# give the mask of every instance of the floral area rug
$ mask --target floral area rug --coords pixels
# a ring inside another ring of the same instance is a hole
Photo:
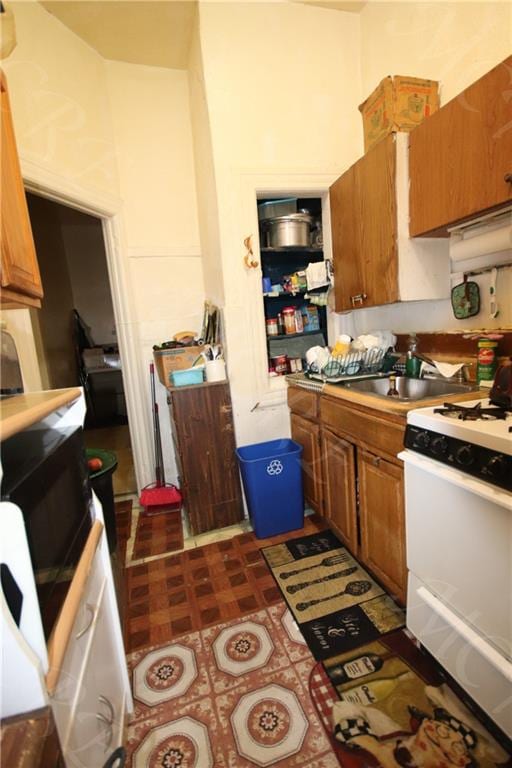
[[[331,531],[325,531],[308,536],[289,540],[283,543],[264,548],[262,552],[284,597],[290,608],[315,658],[321,660],[357,647],[386,633],[404,626],[405,616],[403,611],[368,574]]]
[[[280,768],[339,768],[339,763],[309,695],[309,679],[315,662],[290,612],[283,602],[271,607],[232,621],[179,637],[172,644],[136,652],[127,657],[132,679],[135,710],[129,725],[127,742],[128,764],[134,768],[240,768],[276,766]]]

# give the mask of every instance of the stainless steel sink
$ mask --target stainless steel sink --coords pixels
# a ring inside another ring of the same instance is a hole
[[[476,384],[467,384],[455,382],[448,380],[426,379],[415,379],[402,376],[396,378],[395,386],[400,396],[389,399],[405,402],[433,398],[438,396],[467,393],[473,391],[478,392]],[[386,398],[390,386],[388,378],[370,379],[342,383],[344,387],[372,395]]]

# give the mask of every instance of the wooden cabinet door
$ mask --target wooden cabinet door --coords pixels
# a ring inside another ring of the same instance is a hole
[[[356,499],[355,462],[355,447],[350,443],[326,429],[322,429],[322,438],[323,466],[325,479],[324,494],[324,508],[327,519],[334,530],[348,547],[354,555],[358,554],[357,514]]]
[[[236,457],[230,393],[228,383],[220,383],[178,388],[171,391],[171,417],[174,421],[180,466],[183,477],[184,503],[190,519],[192,530],[195,534],[231,525],[243,519],[243,510],[238,465]]]
[[[359,508],[361,535],[361,559],[389,591],[395,597],[404,604],[406,599],[407,577],[405,549],[405,518],[403,484],[403,470],[398,466],[364,450],[358,448],[359,498]]]
[[[336,312],[354,309],[353,297],[364,294],[363,262],[361,252],[360,226],[358,220],[358,213],[356,181],[356,166],[352,166],[330,187],[330,201],[333,255],[335,303]]]
[[[410,235],[415,236],[443,229],[456,222],[512,201],[512,115],[510,97],[510,73],[512,66],[512,56],[510,56],[417,127],[410,135]]]
[[[380,305],[398,300],[397,222],[396,203],[396,151],[394,135],[390,135],[376,145],[330,187],[331,216],[335,281],[335,310],[342,311],[356,308]]]
[[[43,294],[41,282],[17,151],[5,75],[0,71],[1,133],[1,184],[0,188],[1,232],[1,270],[2,304],[23,299],[15,294],[21,294],[27,297],[26,304],[32,306],[40,306],[39,300]]]
[[[304,495],[305,500],[318,514],[323,514],[322,499],[322,486],[323,482],[320,443],[320,429],[318,424],[291,413],[291,438],[303,447],[302,462],[302,472]]]
[[[356,165],[360,230],[360,258],[363,262],[364,290],[366,297],[363,302],[363,307],[376,306],[399,301],[398,286],[397,221],[396,200],[396,148],[394,135],[391,134],[379,142],[360,159]]]

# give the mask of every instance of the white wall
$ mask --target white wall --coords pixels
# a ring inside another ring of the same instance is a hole
[[[362,152],[362,134],[357,106],[361,96],[359,57],[359,16],[289,3],[199,3],[201,49],[210,126],[219,214],[222,268],[224,276],[225,318],[229,357],[228,363],[238,443],[254,442],[288,434],[289,421],[283,389],[275,393],[265,371],[265,334],[259,269],[248,271],[243,264],[245,237],[253,233],[257,247],[256,193],[267,191],[283,192],[306,191],[309,183],[318,197],[318,184],[325,188]]]
[[[50,172],[61,175],[78,184],[109,194],[117,194],[118,188],[116,164],[105,75],[104,61],[99,55],[52,16],[35,0],[10,3],[14,13],[18,43],[12,54],[2,64],[7,76],[19,152],[24,160],[29,160],[42,166]]]
[[[144,383],[148,398],[146,403],[142,403],[147,427],[150,428],[151,410],[149,395],[149,364],[152,360],[152,346],[170,339],[179,330],[201,331],[204,292],[203,274],[199,236],[187,72],[106,61],[107,75],[118,163],[121,195],[123,199],[124,243],[132,289],[132,332],[136,335],[139,352],[139,375]],[[157,385],[167,480],[176,481],[176,472],[164,387]],[[153,474],[151,458],[143,470],[145,484],[151,481]]]
[[[511,3],[477,2],[443,3],[372,2],[366,5],[361,14],[361,68],[364,97],[368,95],[384,76],[398,74],[432,78],[440,81],[441,104],[445,103],[508,56],[512,50],[512,7]],[[352,321],[352,332],[362,333],[379,328],[390,328],[397,332],[504,328],[512,326],[512,269],[502,269],[498,274],[498,298],[501,307],[499,316],[493,320],[489,315],[489,274],[474,278],[481,287],[482,311],[473,318],[463,321],[454,319],[449,300],[407,303],[353,312],[339,320],[339,327],[350,327]]]
[[[103,59],[33,0],[11,3],[16,23],[17,47],[1,64],[7,78],[18,151],[23,167],[35,167],[50,177],[65,177],[69,182],[102,195],[118,195],[118,182]],[[43,388],[28,309],[1,312],[13,331],[21,361],[26,391],[36,391]]]

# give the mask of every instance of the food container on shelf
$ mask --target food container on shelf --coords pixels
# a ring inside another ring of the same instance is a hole
[[[273,369],[276,375],[285,375],[288,371],[288,360],[287,355],[279,355],[274,357],[270,358],[271,369]]]
[[[283,319],[285,334],[292,334],[296,333],[296,308],[291,306],[283,308],[281,312]]]
[[[272,248],[289,247],[310,247],[310,235],[313,219],[308,213],[297,213],[286,216],[280,216],[270,219],[265,222],[268,238],[268,246]]]
[[[267,336],[277,336],[279,331],[278,326],[278,322],[277,318],[266,318],[266,330]]]
[[[298,333],[302,333],[304,330],[303,320],[301,311],[299,308],[295,309],[295,332]]]
[[[288,358],[288,373],[297,373],[303,371],[302,357],[296,357],[294,358]]]

